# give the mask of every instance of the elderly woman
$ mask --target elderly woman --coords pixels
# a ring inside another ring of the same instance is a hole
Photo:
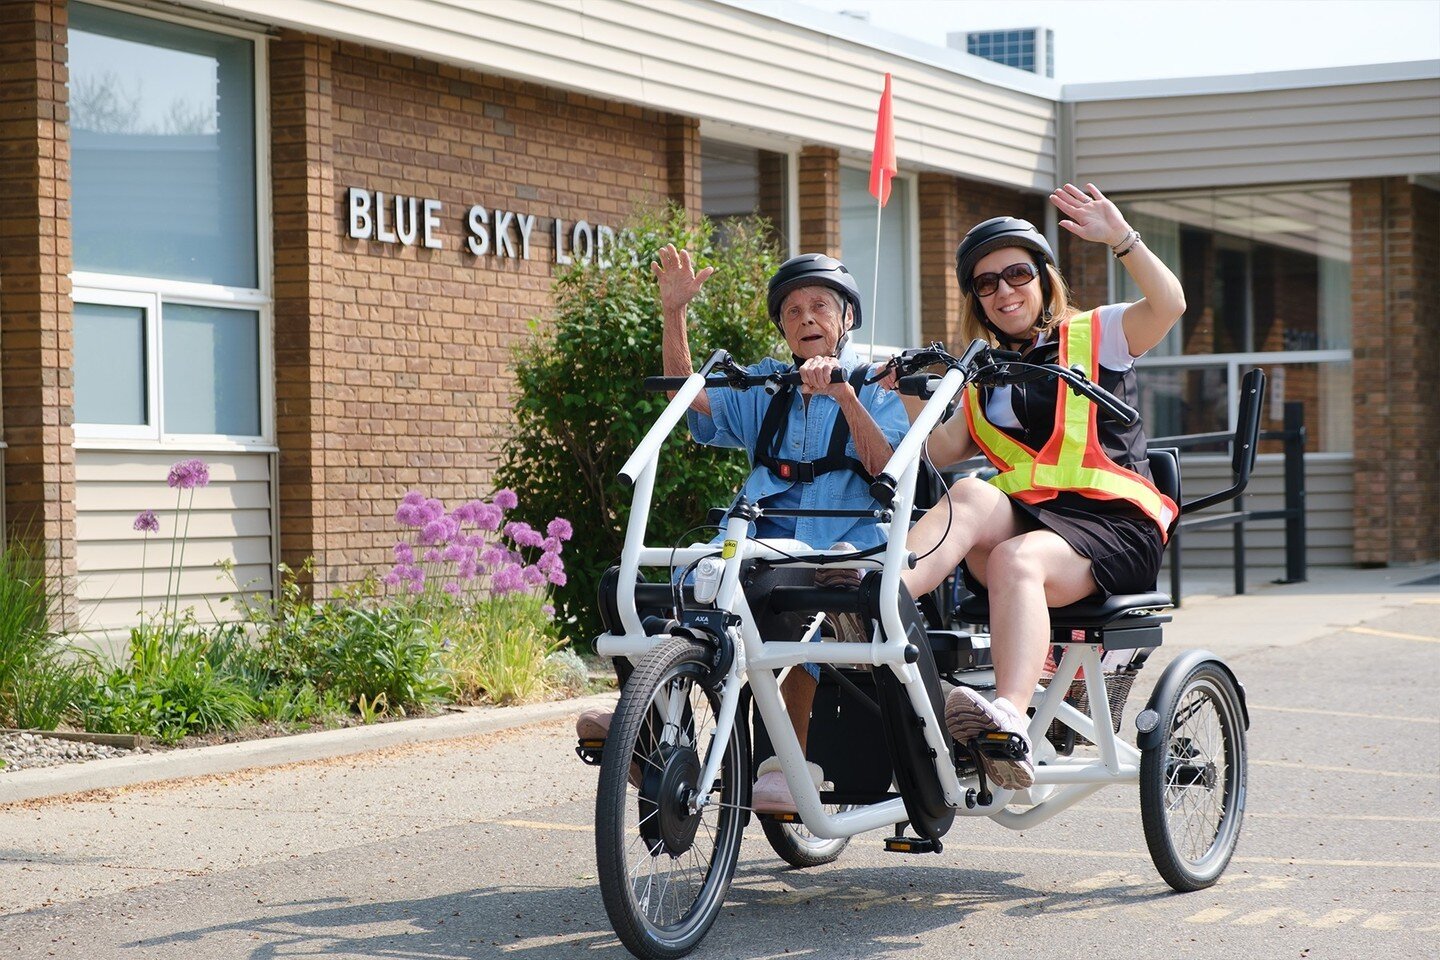
[[[869,370],[849,346],[850,331],[862,323],[859,288],[843,262],[823,254],[802,254],[783,263],[768,282],[767,312],[787,343],[792,362],[767,357],[747,370],[760,377],[797,369],[803,382],[799,392],[784,391],[772,397],[763,390],[710,389],[697,395],[687,417],[692,436],[698,443],[746,449],[753,467],[739,495],[770,509],[873,509],[878,505],[869,492],[870,476],[883,468],[908,426],[904,408],[891,392],[863,381]],[[693,371],[686,327],[686,310],[714,269],[695,270],[689,252],[667,244],[651,266],[658,283],[664,323],[662,346],[666,376],[689,376]],[[787,517],[763,516],[756,524],[756,537],[796,539],[822,548],[861,549],[877,545],[883,536],[872,518],[813,516]],[[819,668],[807,663],[804,670],[791,670],[780,687],[802,752],[805,748]],[[777,760],[770,758],[758,768],[752,806],[761,813],[795,812],[794,802]],[[581,738],[606,736],[610,714],[586,712],[576,724]],[[798,631],[800,617],[789,615],[761,620],[762,634],[788,636]],[[823,771],[811,762],[811,774],[818,786],[823,782]],[[846,374],[842,382],[830,382],[835,369]]]
[[[1093,597],[1150,590],[1156,580],[1165,538],[1177,508],[1150,481],[1143,430],[1096,417],[1093,405],[1050,380],[965,391],[963,413],[935,427],[927,451],[934,464],[951,464],[983,452],[1001,472],[993,482],[963,478],[948,491],[949,504],[932,508],[910,532],[907,545],[922,559],[901,577],[915,597],[937,586],[962,560],[971,585],[988,591],[997,697],[991,702],[969,687],[955,688],[946,701],[946,727],[963,744],[985,731],[1003,730],[1028,739],[1026,711],[1043,669],[1050,640],[1049,609]],[[1068,183],[1049,198],[1067,218],[1060,225],[1080,239],[1105,244],[1139,287],[1141,299],[1080,311],[1073,307],[1048,241],[1026,221],[1002,216],[979,224],[964,237],[957,250],[956,270],[962,293],[962,339],[984,338],[994,345],[1079,366],[1102,387],[1133,405],[1137,393],[1133,360],[1160,342],[1186,308],[1179,280],[1144,244],[1116,207],[1092,183],[1082,190]],[[1029,752],[1021,761],[984,760],[988,775],[1002,788],[1019,789],[1034,782]],[[913,417],[921,402],[907,397],[905,402]]]

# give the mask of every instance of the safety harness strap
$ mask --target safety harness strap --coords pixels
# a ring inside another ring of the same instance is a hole
[[[791,460],[776,456],[782,449],[789,422],[789,415],[797,390],[787,384],[772,398],[763,418],[757,439],[755,461],[769,469],[781,480],[810,483],[821,475],[841,469],[851,469],[868,483],[874,480],[858,459],[844,454],[851,434],[848,422],[841,413],[832,427],[825,456],[813,461]],[[868,374],[868,367],[861,363],[849,376],[849,383],[858,395]]]

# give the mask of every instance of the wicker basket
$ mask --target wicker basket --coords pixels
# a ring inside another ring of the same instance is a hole
[[[1138,674],[1139,666],[1127,664],[1105,672],[1107,696],[1114,732],[1118,734],[1121,726],[1123,709]],[[1058,720],[1053,721],[1046,735],[1059,753],[1068,754],[1076,744],[1088,745],[1092,742]],[[1085,715],[1090,716],[1088,693],[1085,679],[1077,678],[1072,683],[1064,700]],[[1042,677],[1041,684],[1048,687],[1052,677]]]

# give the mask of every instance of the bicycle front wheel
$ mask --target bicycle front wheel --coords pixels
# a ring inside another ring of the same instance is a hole
[[[676,637],[657,646],[638,665],[626,685],[612,722],[602,761],[595,809],[597,871],[606,911],[619,938],[635,956],[651,960],[685,956],[698,945],[718,915],[736,868],[745,815],[740,806],[742,779],[748,773],[749,759],[737,724],[723,743],[715,739],[719,694],[704,685],[711,665],[708,648]],[[718,782],[706,805],[698,806],[700,776],[713,750],[723,750]]]

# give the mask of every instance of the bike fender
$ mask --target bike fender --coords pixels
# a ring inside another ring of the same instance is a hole
[[[1154,711],[1160,703],[1174,695],[1179,686],[1193,669],[1206,662],[1213,662],[1228,675],[1235,686],[1239,699],[1244,728],[1248,730],[1250,723],[1245,688],[1231,667],[1217,655],[1209,651],[1196,649],[1185,652],[1166,667],[1150,696],[1145,709]],[[1136,746],[1142,750],[1153,749],[1160,745],[1163,732],[1157,727],[1151,731],[1139,733]]]

